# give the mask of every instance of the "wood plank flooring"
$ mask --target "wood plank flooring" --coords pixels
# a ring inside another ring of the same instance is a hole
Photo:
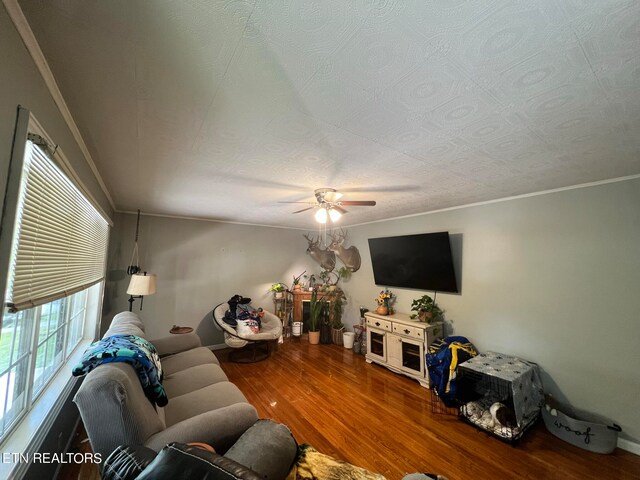
[[[612,455],[594,454],[572,446],[552,436],[540,422],[525,436],[517,447],[512,447],[451,416],[432,413],[429,391],[414,381],[372,364],[367,364],[362,356],[335,345],[310,346],[305,339],[298,341],[287,341],[267,360],[253,364],[237,364],[226,361],[226,351],[215,352],[229,379],[237,385],[263,418],[270,418],[289,426],[299,443],[309,443],[322,452],[384,475],[390,480],[396,480],[411,472],[433,472],[445,475],[451,480],[556,479],[640,479],[640,457],[617,449]],[[100,478],[95,465],[65,465],[58,478],[64,480],[87,480]],[[89,443],[79,443],[87,435],[80,429],[74,447],[80,451],[89,451]]]
[[[322,452],[384,475],[391,480],[398,479],[410,472],[433,472],[447,476],[450,480],[541,479],[640,479],[640,457],[617,449],[612,455],[594,454],[572,446],[551,435],[540,421],[514,448],[462,422],[455,417],[432,412],[429,391],[411,379],[395,374],[380,366],[366,363],[364,357],[336,345],[311,346],[303,339],[299,341],[287,341],[265,361],[253,364],[237,364],[226,361],[224,351],[216,352],[229,379],[238,386],[263,418],[270,418],[288,425],[299,443],[309,443]]]

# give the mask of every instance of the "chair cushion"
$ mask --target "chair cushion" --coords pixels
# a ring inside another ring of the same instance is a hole
[[[197,365],[210,364],[214,364],[219,365],[219,362],[211,350],[206,347],[200,347],[165,357],[160,360],[166,376]]]
[[[196,365],[166,376],[163,382],[164,389],[170,399],[222,381],[228,381],[227,377],[220,366],[209,362],[208,364]]]
[[[167,427],[184,420],[208,411],[217,409],[237,403],[246,403],[247,400],[237,386],[227,381],[222,381],[182,395],[171,399],[169,403],[165,408],[165,416]]]

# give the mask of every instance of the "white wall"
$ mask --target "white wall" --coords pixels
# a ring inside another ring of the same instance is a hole
[[[314,271],[320,270],[306,254],[307,243],[300,230],[251,226],[205,221],[164,218],[142,215],[140,223],[139,247],[141,267],[157,275],[158,294],[145,298],[142,312],[139,311],[139,299],[133,307],[142,316],[149,339],[168,335],[170,327],[175,324],[194,327],[205,345],[224,344],[222,334],[213,327],[211,313],[214,307],[237,293],[252,298],[252,304],[273,311],[272,295],[266,291],[272,283],[281,282],[291,285],[292,276],[305,270]],[[129,280],[125,272],[129,264],[134,243],[136,215],[117,214],[112,238],[105,296],[103,331],[115,313],[128,309],[126,290]]]
[[[453,332],[467,337],[481,350],[492,350],[515,355],[538,363],[544,371],[545,388],[574,406],[607,416],[623,427],[623,437],[637,442],[640,438],[640,267],[640,179],[625,181],[359,226],[349,229],[350,242],[359,248],[363,259],[362,267],[346,285],[350,298],[346,320],[354,323],[358,316],[357,307],[361,304],[371,309],[375,307],[374,298],[381,289],[374,285],[367,238],[441,231],[448,231],[461,241],[461,295],[439,293],[437,299]],[[392,288],[397,295],[396,310],[409,312],[411,301],[426,292]]]

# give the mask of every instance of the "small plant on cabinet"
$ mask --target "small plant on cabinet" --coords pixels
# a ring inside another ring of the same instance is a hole
[[[410,318],[415,319],[416,317],[422,322],[430,323],[436,320],[441,316],[443,312],[428,294],[412,301],[411,310],[417,312],[416,314],[412,314]]]

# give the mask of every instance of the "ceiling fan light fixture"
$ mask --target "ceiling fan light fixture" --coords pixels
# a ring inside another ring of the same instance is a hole
[[[333,208],[332,208],[328,210],[329,216],[332,222],[336,222],[340,219],[342,215],[340,212]]]
[[[323,224],[327,222],[327,216],[328,218],[327,210],[324,208],[319,208],[317,212],[315,213],[315,217],[316,221]]]

